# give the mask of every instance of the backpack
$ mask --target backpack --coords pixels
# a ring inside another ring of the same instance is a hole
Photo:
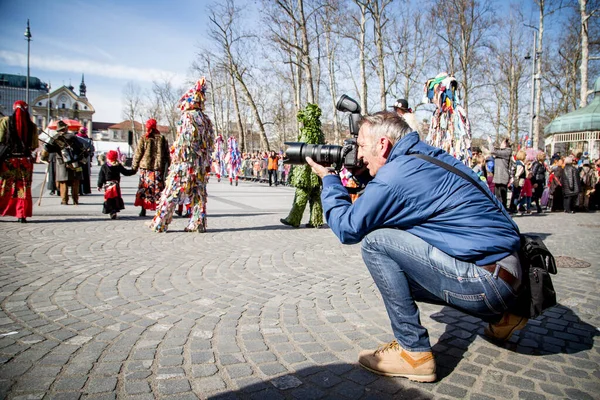
[[[587,173],[584,173],[581,179],[583,185],[588,187],[592,186],[592,178],[593,170],[590,168]]]

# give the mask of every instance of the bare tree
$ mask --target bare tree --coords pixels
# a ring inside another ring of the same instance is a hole
[[[540,85],[542,76],[543,52],[540,56],[540,61],[536,65],[535,93],[535,108],[533,124],[532,141],[532,145],[534,149],[539,148],[540,127],[541,97],[541,89]],[[538,7],[539,11],[539,21],[537,29],[538,34],[537,43],[540,49],[544,49],[544,19],[548,16],[563,8],[562,0],[534,0]]]
[[[244,40],[249,38],[237,32],[237,27],[241,26],[241,22],[239,18],[240,12],[240,8],[236,7],[232,0],[227,0],[224,4],[215,6],[211,9],[209,18],[211,22],[210,34],[223,53],[224,63],[235,80],[239,84],[243,94],[252,112],[260,133],[261,141],[261,147],[266,150],[269,150],[269,143],[266,135],[265,128],[257,108],[256,103],[245,80],[244,75],[247,68],[242,64],[244,48]]]
[[[484,64],[491,66],[488,70],[496,72],[496,77],[487,78],[494,83],[493,88],[496,94],[495,102],[507,109],[499,115],[498,124],[506,131],[506,135],[516,143],[519,138],[519,127],[520,113],[519,94],[523,87],[525,80],[525,72],[526,68],[524,51],[526,47],[524,40],[523,24],[519,10],[514,7],[508,12],[508,18],[501,22],[496,41],[491,46],[492,58]]]
[[[368,112],[368,108],[367,104],[368,100],[368,86],[366,70],[366,62],[367,18],[367,4],[368,0],[353,0],[354,4],[358,7],[359,12],[357,13],[351,11],[347,12],[350,16],[353,24],[348,24],[348,29],[342,33],[343,35],[354,42],[358,48],[359,56],[360,84],[359,91],[361,108],[364,114]]]
[[[388,45],[389,59],[392,64],[394,73],[389,74],[388,92],[394,97],[408,99],[415,98],[417,102],[411,102],[413,110],[417,109],[422,96],[421,90],[427,78],[426,73],[431,62],[435,57],[433,49],[435,37],[428,30],[429,22],[422,10],[414,10],[402,9],[398,18],[394,20],[393,39]],[[421,98],[414,94],[417,88]]]
[[[141,88],[135,83],[129,80],[123,89],[123,108],[122,112],[123,118],[131,122],[131,129],[133,133],[133,147],[137,147],[137,140],[138,134],[135,125],[136,118],[142,119],[143,105],[143,100]]]
[[[544,110],[535,116],[546,116],[548,122],[562,114],[575,110],[580,100],[579,88],[580,84],[580,68],[581,62],[580,33],[578,22],[579,16],[574,13],[567,18],[567,23],[558,42],[552,45],[546,45],[543,52],[548,55],[543,58],[541,69],[544,75],[544,86],[551,88],[542,99],[539,107]],[[568,12],[569,8],[564,10]]]
[[[440,56],[448,60],[449,73],[454,74],[461,85],[463,96],[463,106],[468,113],[471,102],[471,92],[479,87],[480,82],[476,78],[481,70],[482,50],[487,48],[488,39],[492,32],[490,28],[494,26],[496,21],[495,10],[491,2],[479,2],[475,0],[436,0],[433,5],[432,12],[435,19],[445,27],[445,31],[440,29],[436,31],[438,36],[442,39],[443,45],[439,50]]]
[[[179,98],[179,94],[183,90],[174,88],[170,78],[161,78],[163,79],[153,81],[153,86],[152,91],[160,108],[162,117],[166,122],[169,127],[169,141],[175,141],[177,129],[177,124],[180,114],[177,109],[177,106]]]
[[[384,51],[384,45],[386,34],[386,26],[390,20],[387,14],[386,8],[390,4],[392,0],[366,0],[366,6],[373,20],[373,27],[374,33],[373,37],[375,42],[377,65],[375,70],[379,79],[380,93],[380,103],[382,111],[386,109],[386,96],[387,92],[385,72],[385,63],[386,55]]]
[[[324,28],[325,45],[327,61],[328,83],[329,92],[331,100],[332,110],[333,131],[334,143],[341,144],[341,138],[339,124],[336,111],[337,93],[337,85],[336,78],[337,62],[336,58],[339,45],[339,36],[335,34],[339,29],[340,23],[344,20],[341,11],[340,0],[329,0],[327,6],[323,8],[320,14],[321,22]]]
[[[596,18],[600,12],[600,2],[596,1],[583,0],[579,0],[579,8],[581,28],[581,32],[580,36],[581,40],[581,59],[580,72],[581,76],[580,80],[581,84],[580,93],[580,107],[585,107],[587,104],[587,98],[593,92],[588,89],[588,64],[590,59],[595,60],[600,60],[600,57],[589,57],[589,36],[590,20],[595,14]]]

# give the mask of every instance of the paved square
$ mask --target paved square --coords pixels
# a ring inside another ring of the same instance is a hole
[[[600,213],[567,215],[562,213],[515,217],[523,232],[540,233],[555,256],[569,256],[592,263],[588,269],[562,269],[553,277],[560,304],[532,322],[501,348],[482,338],[484,322],[447,307],[421,304],[423,323],[429,328],[440,379],[434,384],[420,384],[400,378],[383,378],[357,367],[357,352],[393,339],[382,300],[360,257],[360,246],[342,246],[329,229],[295,229],[281,225],[278,219],[287,215],[293,198],[293,188],[243,182],[237,187],[213,179],[208,186],[208,233],[183,233],[184,219],[175,219],[167,233],[153,233],[147,226],[152,216],[139,218],[133,200],[138,178],[130,177],[122,180],[126,208],[114,222],[101,213],[102,193],[81,197],[79,206],[60,206],[60,197],[46,194],[27,224],[18,224],[15,218],[0,218],[0,398],[257,398],[310,399],[407,398],[535,399],[554,398],[597,399],[600,392],[600,347],[598,343],[600,320]],[[36,165],[33,190],[36,202],[45,167]]]

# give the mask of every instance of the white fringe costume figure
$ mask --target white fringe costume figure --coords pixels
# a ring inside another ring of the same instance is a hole
[[[224,140],[221,134],[218,134],[215,140],[214,157],[214,165],[216,177],[218,182],[221,182],[221,177],[225,177],[227,173],[226,168],[226,163],[225,158],[226,158],[224,146]]]
[[[211,163],[211,155],[214,144],[214,133],[211,120],[203,113],[206,85],[204,76],[190,89],[182,97],[179,102],[179,107],[182,112],[177,129],[177,137],[170,150],[171,162],[168,175],[165,181],[165,188],[161,194],[161,198],[155,215],[149,227],[158,232],[166,232],[171,221],[176,207],[183,204],[192,213],[185,231],[191,232],[206,232],[206,214],[207,194],[206,187],[208,180]]]
[[[227,141],[228,147],[228,152],[226,158],[227,166],[227,170],[229,177],[229,182],[231,186],[234,179],[236,187],[238,184],[238,175],[240,171],[241,167],[241,154],[239,150],[236,138],[234,136],[230,136]]]

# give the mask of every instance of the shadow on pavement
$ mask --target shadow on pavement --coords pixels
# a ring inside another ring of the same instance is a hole
[[[208,228],[207,233],[233,232],[234,231],[254,231],[277,230],[285,230],[289,228],[281,224],[277,225],[256,226],[252,227],[244,227],[222,228]]]
[[[438,382],[452,373],[464,356],[464,354],[477,336],[482,336],[487,342],[504,349],[521,354],[535,356],[541,356],[555,354],[572,354],[592,349],[595,337],[600,336],[600,332],[593,326],[583,321],[569,308],[560,304],[547,310],[543,314],[528,322],[524,329],[517,331],[508,342],[493,342],[483,335],[483,328],[487,323],[453,308],[445,306],[440,312],[430,315],[435,321],[446,324],[446,329],[432,349],[436,360]]]
[[[432,387],[430,383],[420,383],[410,382],[404,378],[393,378],[376,375],[360,368],[357,364],[338,363],[321,366],[313,366],[301,369],[293,373],[273,378],[267,381],[254,382],[235,391],[226,392],[207,397],[212,400],[255,399],[284,399],[288,398],[303,399],[329,398],[334,399],[404,399],[408,400],[433,399],[434,395],[426,390],[422,390],[409,386],[422,385]]]
[[[552,235],[552,233],[548,233],[534,232],[526,232],[526,234],[531,235],[539,236],[542,240],[545,240]]]
[[[55,223],[59,223],[63,222],[67,223],[80,222],[90,222],[105,221],[109,222],[113,220],[111,220],[108,214],[104,216],[94,217],[74,217],[73,214],[63,215],[52,214],[54,215],[48,215],[54,218],[50,219],[42,219],[44,220],[36,219],[35,215],[27,219],[27,224],[36,224]],[[129,220],[133,221],[135,220],[139,221],[144,219],[137,216],[119,216],[117,220]],[[41,215],[40,217],[46,217]]]

